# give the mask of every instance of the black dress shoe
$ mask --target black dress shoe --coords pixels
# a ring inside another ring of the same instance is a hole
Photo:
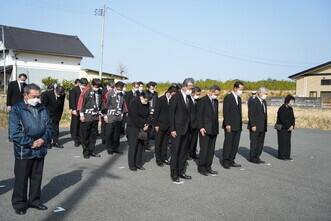
[[[89,159],[91,157],[89,155],[85,155],[83,156],[85,159]]]
[[[137,168],[135,167],[130,167],[129,169],[132,171],[137,171]]]
[[[145,168],[141,166],[136,166],[137,169],[141,170],[145,170]]]
[[[47,210],[48,209],[45,205],[39,204],[41,205],[33,206],[35,205],[31,205],[28,207],[33,208],[34,208],[38,210]]]
[[[286,158],[284,157],[278,156],[278,159],[281,160],[286,160]]]
[[[123,152],[118,150],[114,150],[113,153],[122,154],[123,154]]]
[[[249,161],[255,164],[259,164],[260,163],[259,160],[254,159],[250,159]]]
[[[192,177],[188,175],[184,174],[183,174],[179,176],[180,178],[187,179],[192,179]]]
[[[171,180],[176,183],[179,183],[180,182],[178,177],[171,177]]]
[[[290,157],[288,157],[286,158],[285,159],[290,161],[294,159]]]
[[[74,145],[75,147],[79,147],[80,145],[80,143],[75,143]]]
[[[229,165],[232,167],[241,167],[241,165],[239,164],[234,163]]]
[[[59,148],[64,148],[64,146],[59,144],[60,143],[53,143],[52,146]]]
[[[208,173],[205,171],[199,171],[200,174],[204,176],[208,176]]]
[[[109,155],[113,155],[114,152],[113,151],[109,151],[108,153]]]
[[[50,144],[48,144],[47,147],[47,149],[52,149],[52,145]]]
[[[93,152],[89,155],[92,157],[101,157],[101,155],[97,153]]]
[[[230,165],[226,164],[221,165],[224,167],[222,168],[229,169],[230,169]]]
[[[262,164],[264,164],[266,162],[259,159],[259,163]]]
[[[169,165],[171,163],[167,160],[162,161],[163,164]]]
[[[18,209],[14,211],[16,212],[15,213],[19,215],[23,215],[26,214],[26,209]]]
[[[192,160],[192,158],[193,157],[189,156],[188,155],[187,160]]]
[[[214,171],[211,169],[206,171],[208,172],[206,173],[217,175],[218,173],[218,171]]]
[[[157,166],[162,167],[164,167],[164,164],[162,163],[157,163]]]
[[[200,158],[196,155],[193,155],[192,158],[194,159],[198,159]]]

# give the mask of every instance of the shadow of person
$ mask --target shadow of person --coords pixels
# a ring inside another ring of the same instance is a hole
[[[70,130],[63,130],[59,132],[59,137],[62,137],[67,135],[70,134]]]
[[[74,185],[79,182],[82,178],[82,176],[83,170],[74,170],[74,171],[67,173],[59,175],[51,179],[49,183],[43,187],[42,192],[42,202],[46,203],[57,196],[58,195],[64,190]]]
[[[99,154],[100,153],[106,150],[106,145],[102,144],[99,144],[95,146],[94,152]]]
[[[238,150],[238,154],[242,156],[248,161],[250,160],[249,154],[250,150],[248,148],[244,147],[239,147]]]
[[[70,137],[66,137],[66,138],[59,139],[59,143],[63,145],[71,141],[72,141],[74,140]],[[72,145],[73,147],[73,144]]]
[[[215,157],[217,157],[218,158],[220,162],[222,162],[223,154],[223,149],[218,149],[220,150],[215,150],[215,155],[214,153]]]
[[[154,152],[143,152],[143,154],[142,158],[143,164],[144,164],[151,161],[154,157]]]
[[[2,195],[13,189],[14,185],[15,178],[12,178],[8,179],[0,181],[0,186],[4,186],[5,187],[0,187],[0,195]]]
[[[272,156],[276,158],[278,158],[278,150],[275,149],[269,146],[264,146],[263,148],[263,152],[265,152]]]

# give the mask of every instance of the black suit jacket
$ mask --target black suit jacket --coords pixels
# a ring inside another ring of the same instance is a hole
[[[22,87],[20,92],[20,90],[18,81],[11,81],[8,85],[7,97],[6,106],[12,106],[19,102],[23,100],[23,89],[27,84],[25,83],[23,83],[23,88]]]
[[[203,127],[206,131],[206,134],[211,135],[217,135],[219,132],[218,111],[218,103],[219,103],[217,99],[214,99],[211,101],[208,95],[207,95],[203,97],[202,97],[199,102],[197,106],[198,107],[197,118],[198,125],[197,126],[199,130]],[[214,103],[214,109],[212,103],[213,101]]]
[[[131,102],[133,98],[138,97],[139,97],[139,93],[140,95],[139,91],[135,92],[136,94],[136,95],[135,97],[132,90],[128,91],[126,94],[125,92],[124,98],[126,102],[127,105],[130,106],[130,102]]]
[[[47,91],[42,94],[42,99],[41,101],[46,107],[48,109],[50,118],[54,121],[60,121],[63,111],[65,99],[65,94],[62,95],[56,99],[56,97],[54,91]]]
[[[169,127],[169,106],[166,95],[163,95],[156,100],[156,103],[154,115],[154,126],[159,126],[161,131],[168,131]]]
[[[69,91],[69,109],[73,110],[77,110],[77,106],[78,102],[81,92],[81,90],[79,86],[77,86],[73,88]]]
[[[127,125],[133,127],[141,129],[143,129],[144,125],[147,124],[149,125],[150,124],[149,105],[149,104],[143,105],[145,104],[142,104],[139,97],[132,99],[130,104],[129,106],[129,110],[127,122]]]
[[[248,110],[248,114],[249,120],[248,125],[248,129],[252,129],[250,128],[256,126],[256,131],[259,132],[267,131],[267,104],[264,100],[263,102],[265,107],[265,111],[264,113],[264,109],[258,97],[257,97],[251,102],[250,107]]]
[[[169,128],[170,132],[175,131],[176,131],[177,135],[184,135],[190,132],[190,114],[191,108],[186,107],[186,101],[185,101],[183,96],[181,90],[174,94],[170,100],[169,107],[169,117],[170,119],[169,124]],[[189,106],[191,107],[193,104],[192,100],[189,96]]]
[[[238,95],[238,106],[237,104],[235,96],[231,93],[227,95],[226,95],[223,102],[223,123],[222,128],[224,128],[228,125],[232,126],[231,127],[231,131],[241,131],[242,129],[242,104],[241,99]]]

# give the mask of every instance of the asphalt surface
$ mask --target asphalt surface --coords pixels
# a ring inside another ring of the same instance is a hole
[[[121,138],[121,148],[125,154],[109,156],[98,139],[96,150],[101,154],[101,158],[92,158],[87,160],[82,157],[82,148],[73,146],[68,129],[62,129],[60,141],[66,145],[64,149],[52,148],[45,159],[44,173],[42,187],[42,200],[48,207],[48,211],[40,211],[30,208],[25,216],[16,215],[11,205],[11,198],[14,181],[13,166],[14,161],[13,150],[13,145],[7,141],[7,131],[0,130],[0,220],[22,220],[26,221],[35,220],[135,220],[249,220],[331,220],[331,175],[330,171],[331,145],[331,131],[296,129],[292,136],[292,153],[293,161],[281,161],[277,159],[277,141],[276,132],[273,128],[269,127],[261,160],[266,160],[266,164],[255,165],[247,161],[249,150],[249,138],[247,129],[242,132],[239,151],[236,162],[243,165],[242,168],[233,168],[226,170],[221,167],[219,160],[222,154],[223,132],[218,136],[214,161],[212,169],[219,171],[219,175],[204,177],[198,173],[196,165],[193,161],[189,161],[187,174],[193,176],[192,180],[184,180],[184,184],[174,184],[170,179],[170,170],[168,165],[162,168],[156,166],[153,152],[144,152],[145,171],[132,172],[128,169],[127,156],[128,149],[126,139]],[[64,211],[54,212],[58,207],[63,207]]]

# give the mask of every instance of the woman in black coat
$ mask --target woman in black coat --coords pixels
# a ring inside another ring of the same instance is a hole
[[[147,131],[150,123],[150,118],[149,101],[151,98],[151,91],[141,91],[140,96],[132,99],[129,105],[127,124],[128,141],[129,145],[128,160],[130,170],[137,171],[137,169],[144,170],[146,169],[142,165],[142,155],[144,143],[144,140],[138,139],[138,135],[140,131]]]
[[[278,140],[278,158],[282,160],[292,160],[291,156],[290,158],[291,152],[291,133],[295,126],[295,119],[292,106],[294,104],[295,100],[294,96],[288,95],[285,99],[285,103],[280,107],[277,113],[277,124],[278,124],[282,125],[280,130],[277,130]]]

